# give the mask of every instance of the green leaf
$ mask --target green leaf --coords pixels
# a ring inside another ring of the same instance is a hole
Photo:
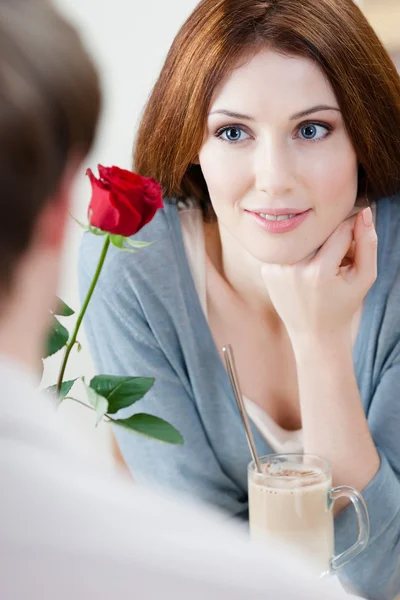
[[[77,378],[76,379],[65,381],[62,383],[59,395],[58,396],[59,400],[63,400],[69,393],[73,386]],[[55,384],[46,388],[45,391],[50,393],[52,394],[56,394],[56,392],[57,384]]]
[[[154,378],[136,377],[129,377],[105,375],[98,375],[93,378],[90,383],[90,387],[102,396],[106,398],[109,404],[108,413],[114,414],[122,409],[130,406],[144,396],[154,384]]]
[[[47,341],[47,346],[44,358],[46,358],[54,354],[63,348],[67,343],[69,338],[69,334],[67,329],[54,317],[53,317],[51,325],[51,329]]]
[[[96,391],[91,388],[87,386],[86,387],[89,402],[95,409],[97,415],[96,426],[102,421],[104,416],[108,410],[108,404],[107,399],[100,395],[96,393]]]
[[[123,236],[114,234],[110,234],[110,240],[113,245],[118,248],[121,249],[124,247],[124,243],[126,238]]]
[[[132,430],[139,434],[155,440],[178,445],[183,445],[184,441],[182,436],[174,427],[164,420],[158,417],[143,413],[139,413],[132,416],[127,419],[123,419],[113,420],[113,424],[115,424]]]
[[[53,314],[66,317],[74,315],[74,311],[62,300],[58,297],[57,298],[57,307]]]
[[[146,242],[142,241],[132,240],[126,237],[120,235],[110,234],[110,239],[112,244],[119,249],[130,252],[136,252],[136,250],[152,245],[155,242]],[[132,248],[127,248],[126,244],[127,244]]]
[[[133,249],[122,247],[122,248],[117,248],[120,250],[118,251],[124,252],[131,253],[135,253],[138,251]]]
[[[107,232],[100,229],[96,227],[89,225],[87,229],[90,233],[95,234],[93,235],[102,236],[107,235]]]
[[[87,231],[96,235],[102,236],[107,235],[107,232],[93,226],[89,223],[86,225],[81,222],[77,219],[70,213],[70,217],[83,229]]]
[[[128,238],[126,238],[126,241],[131,247],[139,249],[144,248],[148,246],[152,245],[155,243],[154,241],[150,242],[140,241],[136,240],[132,240]]]
[[[127,248],[124,244],[124,243],[129,241],[127,237],[111,234],[110,237],[111,243],[117,248],[121,251],[133,253],[137,252],[136,251],[136,250],[132,248]]]
[[[70,213],[69,213],[71,218],[83,229],[86,231],[87,231],[89,226],[87,225],[85,225],[77,219]]]

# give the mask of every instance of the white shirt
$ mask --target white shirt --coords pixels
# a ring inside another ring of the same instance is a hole
[[[267,599],[286,600],[339,600],[345,596],[336,582],[315,580],[302,563],[273,544],[272,548],[251,546],[244,531],[204,508],[183,505],[158,493],[144,490],[113,473],[104,472],[83,460],[76,439],[59,420],[51,403],[35,391],[35,378],[13,362],[0,357],[0,596],[1,600],[115,600],[131,598],[140,599],[209,600]]]

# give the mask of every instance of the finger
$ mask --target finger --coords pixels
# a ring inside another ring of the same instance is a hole
[[[371,285],[375,281],[377,273],[377,245],[378,241],[376,231],[373,222],[372,212],[370,208],[366,208],[357,218],[354,229],[355,252],[354,259],[354,265],[358,276],[365,280],[367,284]]]
[[[353,239],[353,228],[354,218],[351,218],[342,223],[331,235],[324,244],[311,262],[318,264],[320,268],[329,273],[337,272],[343,260],[351,247]]]
[[[340,265],[340,268],[353,266],[354,262],[355,247],[354,234],[354,228],[353,231],[353,239]],[[356,208],[351,214],[349,218],[347,219],[351,224],[354,227],[356,221],[356,217],[360,209]]]
[[[318,255],[324,247],[328,240],[326,240],[325,243],[316,250],[301,261],[295,264],[308,264],[312,262],[312,259]],[[351,227],[353,227],[355,222],[356,214],[352,213],[341,225],[344,223],[348,223]],[[349,251],[351,256],[352,256],[352,251],[351,246]],[[330,237],[335,233],[336,229],[331,235]],[[343,258],[347,257],[345,255]]]

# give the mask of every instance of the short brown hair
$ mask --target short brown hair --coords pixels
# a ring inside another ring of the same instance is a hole
[[[9,287],[16,264],[29,246],[38,214],[56,191],[69,157],[75,152],[83,158],[92,145],[100,108],[100,93],[97,73],[74,28],[45,0],[0,0],[0,280],[2,293]]]
[[[361,194],[368,185],[368,196],[378,198],[392,195],[400,191],[400,78],[386,51],[364,16],[352,0],[202,0],[177,34],[147,105],[139,128],[134,155],[134,167],[140,174],[158,179],[163,188],[165,196],[177,199],[194,198],[205,214],[210,210],[210,200],[200,166],[192,164],[200,149],[203,139],[207,113],[214,90],[242,56],[252,55],[262,48],[268,47],[288,55],[308,57],[317,63],[330,82],[340,105],[346,127],[360,164],[359,189]]]

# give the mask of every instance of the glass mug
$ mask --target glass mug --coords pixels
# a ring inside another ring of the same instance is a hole
[[[248,472],[250,531],[253,540],[261,540],[275,536],[298,549],[303,554],[308,554],[318,574],[322,575],[331,574],[365,549],[369,538],[369,519],[367,509],[361,494],[351,487],[343,486],[332,488],[332,473],[330,464],[325,460],[317,456],[308,454],[273,454],[259,458],[263,473],[257,471],[253,462],[249,463]],[[350,499],[355,509],[358,522],[359,532],[357,542],[341,554],[334,556],[334,529],[333,506],[335,501],[342,496]]]

